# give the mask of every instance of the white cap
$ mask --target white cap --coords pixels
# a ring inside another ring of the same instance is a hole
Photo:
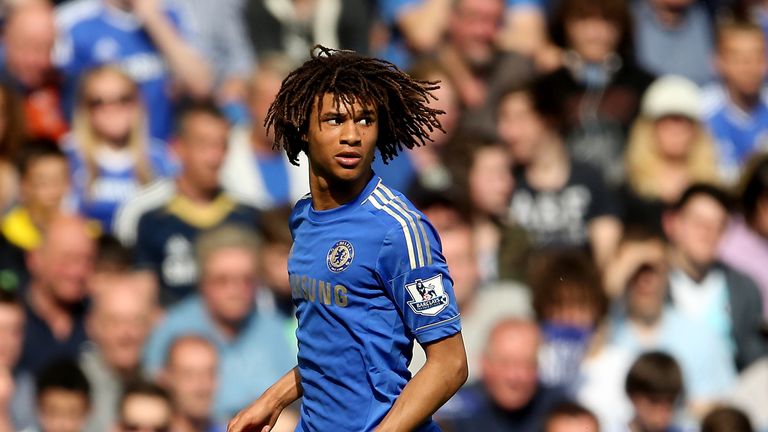
[[[642,100],[641,111],[643,115],[652,119],[657,119],[669,115],[681,115],[696,120],[700,120],[702,115],[702,99],[699,87],[692,81],[681,76],[673,75],[667,75],[657,79],[647,89]]]

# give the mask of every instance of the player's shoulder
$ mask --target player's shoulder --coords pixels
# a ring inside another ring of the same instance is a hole
[[[311,206],[311,193],[307,193],[298,200],[294,205],[291,214],[289,218],[289,227],[292,232],[300,225],[302,221],[306,219],[309,210]]]

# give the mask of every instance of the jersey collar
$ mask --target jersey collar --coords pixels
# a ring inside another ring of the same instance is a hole
[[[308,210],[308,216],[310,220],[321,222],[336,219],[354,211],[364,203],[366,199],[370,196],[381,181],[381,178],[374,174],[361,193],[353,200],[348,203],[332,209],[319,211],[313,209],[311,203]]]

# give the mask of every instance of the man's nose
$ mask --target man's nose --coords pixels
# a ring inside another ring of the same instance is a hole
[[[361,136],[359,132],[358,125],[354,120],[350,119],[345,121],[342,127],[341,139],[341,143],[349,145],[358,145],[361,141]]]

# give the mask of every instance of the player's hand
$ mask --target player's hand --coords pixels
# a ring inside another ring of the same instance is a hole
[[[263,398],[260,398],[238,413],[229,423],[227,428],[227,432],[267,432],[271,431],[277,421],[281,410],[274,405]]]

